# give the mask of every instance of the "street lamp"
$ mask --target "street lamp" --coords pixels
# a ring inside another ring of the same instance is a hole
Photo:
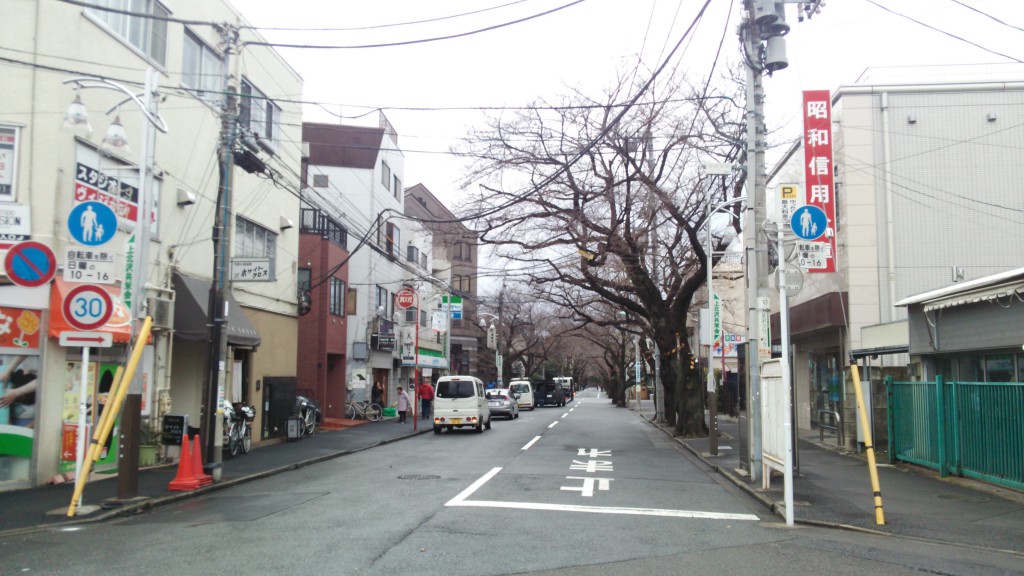
[[[119,111],[103,140],[103,146],[127,150],[127,139],[120,121],[120,106],[130,101],[136,104],[144,116],[139,153],[138,167],[139,179],[137,209],[134,237],[134,251],[131,283],[126,283],[125,290],[129,296],[132,337],[137,337],[139,330],[137,323],[144,310],[141,301],[145,295],[149,241],[152,211],[152,168],[155,145],[155,128],[164,133],[169,132],[166,123],[156,110],[159,73],[151,67],[146,70],[144,89],[140,96],[121,84],[104,78],[85,76],[65,80],[62,84],[75,84],[75,99],[65,115],[64,124],[74,127],[83,126],[91,132],[86,109],[80,97],[81,89],[104,89],[122,93],[126,97],[105,112]],[[141,402],[143,370],[135,372],[126,400],[122,424],[127,441],[126,450],[134,450],[137,443]],[[129,459],[136,464],[131,470],[121,471],[126,474],[118,488],[118,498],[131,498],[137,495],[137,460]],[[83,436],[80,440],[80,458],[84,451],[81,445],[84,441]]]
[[[501,388],[503,371],[502,368],[502,358],[500,352],[500,329],[501,317],[489,313],[477,311],[477,315],[488,316],[494,319],[497,322],[488,326],[485,320],[481,317],[479,324],[481,328],[488,327],[488,339],[490,334],[490,330],[494,329],[495,338],[494,339],[496,374],[497,386]]]
[[[706,231],[706,280],[708,296],[708,318],[712,325],[720,324],[720,320],[716,322],[714,314],[716,309],[715,302],[715,296],[712,283],[713,261],[712,235],[710,225],[712,216],[724,208],[746,200],[747,196],[741,196],[722,203],[708,211],[704,224]],[[709,455],[716,456],[718,452],[717,403],[715,381],[713,371],[713,333],[710,329],[708,334],[712,337],[708,347],[707,362],[707,386],[709,410]],[[708,174],[714,174],[726,176],[731,172],[731,167],[727,165],[709,165],[707,167]],[[720,329],[719,339],[723,337]],[[724,356],[724,344],[721,352]]]

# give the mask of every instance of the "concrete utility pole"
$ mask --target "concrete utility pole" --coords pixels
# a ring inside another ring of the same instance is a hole
[[[204,473],[212,475],[215,482],[219,481],[222,473],[221,464],[222,428],[218,413],[220,392],[227,366],[226,354],[227,350],[226,329],[228,314],[226,307],[225,292],[230,289],[227,261],[231,252],[231,205],[234,159],[233,151],[237,136],[237,96],[239,90],[231,65],[230,54],[237,52],[237,29],[225,26],[220,29],[224,44],[224,69],[229,72],[225,75],[225,100],[221,115],[221,128],[219,157],[220,177],[212,236],[214,253],[213,279],[211,285],[207,310],[210,335],[207,353],[203,386],[201,425],[201,437],[204,444]]]
[[[790,30],[785,18],[785,4],[798,4],[798,21],[810,18],[820,10],[821,0],[744,0],[744,19],[738,30],[747,70],[746,102],[747,144],[747,195],[750,199],[744,218],[744,245],[746,268],[746,291],[748,308],[746,358],[747,423],[745,439],[741,439],[741,469],[745,464],[751,480],[757,480],[762,464],[760,397],[760,362],[770,358],[771,338],[769,333],[761,334],[761,326],[768,327],[768,241],[763,229],[766,218],[766,198],[765,141],[763,73],[771,74],[788,66],[785,39]]]

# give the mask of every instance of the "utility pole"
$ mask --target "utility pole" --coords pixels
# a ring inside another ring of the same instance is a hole
[[[225,25],[220,30],[224,42],[225,98],[221,116],[221,127],[219,157],[220,176],[212,235],[214,255],[213,275],[207,309],[210,334],[203,385],[201,424],[201,434],[204,444],[204,473],[212,475],[215,481],[219,481],[222,471],[221,467],[222,427],[218,417],[220,393],[227,367],[226,325],[228,316],[226,308],[225,291],[230,289],[227,262],[231,252],[231,199],[234,161],[233,150],[237,135],[237,100],[239,91],[231,65],[230,55],[237,50],[237,29]]]
[[[745,451],[741,438],[741,469],[747,454],[746,464],[751,480],[757,480],[762,466],[760,395],[760,362],[770,358],[771,338],[767,331],[761,334],[761,326],[768,327],[768,240],[763,230],[766,217],[766,192],[764,98],[762,73],[770,74],[788,67],[785,39],[790,30],[785,18],[785,4],[797,4],[799,22],[820,11],[821,0],[744,0],[744,20],[739,27],[741,44],[746,65],[747,193],[749,200],[744,218],[744,245],[746,269],[746,291],[748,304],[746,359],[747,422]]]

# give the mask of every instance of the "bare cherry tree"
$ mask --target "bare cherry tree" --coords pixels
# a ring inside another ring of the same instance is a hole
[[[709,208],[738,195],[742,176],[709,178],[700,171],[706,161],[736,163],[743,150],[742,108],[732,94],[708,89],[708,82],[694,87],[676,77],[660,76],[657,82],[642,81],[632,72],[625,74],[600,99],[573,92],[556,103],[541,101],[508,116],[496,116],[467,138],[462,152],[475,162],[466,179],[467,200],[459,212],[474,215],[481,242],[490,245],[543,295],[581,325],[623,326],[658,343],[665,389],[666,420],[682,435],[705,434],[703,389],[700,376],[691,366],[688,314],[706,279],[705,233],[711,228],[713,250],[722,251],[740,223],[734,218],[730,230],[706,226]],[[620,314],[608,315],[608,310],[623,312],[630,322],[622,323]]]

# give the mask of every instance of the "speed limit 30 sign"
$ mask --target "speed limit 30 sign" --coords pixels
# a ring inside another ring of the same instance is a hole
[[[82,331],[91,331],[107,323],[113,313],[113,302],[106,290],[99,286],[85,284],[76,286],[68,292],[62,304],[62,311],[66,321],[73,327]]]

